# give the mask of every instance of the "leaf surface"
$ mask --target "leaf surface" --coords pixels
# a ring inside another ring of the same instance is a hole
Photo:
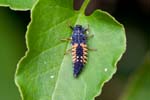
[[[7,6],[15,10],[30,10],[36,2],[37,1],[39,0],[0,0],[0,6]]]
[[[84,16],[84,10],[87,4],[88,4],[88,0],[86,0],[80,11],[74,11],[72,6],[74,2],[71,0],[40,0],[32,11],[32,20],[28,28],[28,31],[26,37],[28,50],[26,54],[18,64],[18,68],[16,74],[16,82],[21,92],[23,100],[93,100],[95,96],[99,95],[101,91],[103,84],[110,79],[116,70],[116,64],[124,52],[126,44],[125,34],[123,26],[120,24],[112,17],[107,13],[100,10],[95,11],[91,16]],[[69,42],[65,43],[60,41],[60,40],[71,36],[71,31],[67,25],[68,21],[72,25],[80,24],[86,28],[89,24],[89,34],[94,34],[93,38],[89,39],[88,44],[89,48],[96,48],[98,51],[89,51],[88,58],[88,62],[84,68],[84,69],[78,78],[73,78],[73,67],[71,59],[71,55],[64,55],[67,49],[71,47]]]

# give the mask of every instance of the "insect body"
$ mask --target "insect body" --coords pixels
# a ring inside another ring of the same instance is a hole
[[[87,50],[88,52],[87,45],[87,35],[86,33],[87,29],[84,29],[81,25],[77,25],[74,27],[72,27],[73,31],[71,39],[72,41],[71,40],[72,48],[72,58],[74,66],[73,65],[74,69],[73,71],[74,77],[77,77],[86,63],[87,61]]]

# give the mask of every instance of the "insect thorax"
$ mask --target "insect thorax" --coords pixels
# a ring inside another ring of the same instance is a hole
[[[77,24],[75,28],[74,26],[72,37],[72,44],[77,43],[78,44],[82,43],[86,44],[86,37],[85,30],[82,26],[78,25]]]

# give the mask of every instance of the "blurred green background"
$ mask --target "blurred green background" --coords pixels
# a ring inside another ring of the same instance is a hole
[[[87,16],[88,15],[93,12],[93,9],[95,9],[99,8],[108,12],[112,15],[120,22],[125,25],[127,40],[127,50],[123,57],[119,63],[118,66],[118,70],[117,72],[111,80],[107,83],[105,85],[103,88],[102,94],[98,97],[97,96],[96,100],[119,100],[120,97],[126,88],[128,84],[136,73],[137,69],[141,69],[140,66],[142,67],[144,62],[145,57],[150,49],[150,1],[146,0],[123,0],[125,1],[119,0],[92,0],[86,12]],[[30,20],[30,15],[29,11],[15,11],[11,10],[8,8],[4,7],[0,7],[0,100],[21,100],[17,87],[15,85],[14,80],[14,76],[16,68],[17,63],[22,56],[24,56],[26,50],[25,39],[25,34],[27,27],[28,24]],[[81,2],[77,2],[74,6],[75,9],[79,9],[80,3]],[[150,72],[145,75],[149,76],[146,80],[150,79]],[[144,99],[142,100],[146,100],[148,99]],[[142,92],[145,93],[146,91]]]
[[[20,100],[19,92],[14,83],[14,76],[16,68],[17,63],[19,59],[23,56],[26,50],[25,42],[25,38],[24,37],[26,29],[26,25],[27,25],[21,14],[21,12],[17,12],[13,11],[8,8],[6,8],[0,7],[0,100]]]

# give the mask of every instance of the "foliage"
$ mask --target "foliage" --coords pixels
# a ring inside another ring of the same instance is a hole
[[[84,16],[84,11],[88,3],[88,0],[86,0],[82,7],[80,11],[74,11],[72,6],[73,2],[72,0],[39,0],[35,7],[31,11],[31,23],[29,24],[26,36],[27,46],[28,50],[25,55],[18,64],[15,80],[18,87],[21,93],[23,100],[85,100],[93,100],[95,96],[99,95],[101,91],[102,87],[104,83],[111,79],[112,75],[116,72],[116,65],[125,50],[126,44],[125,34],[123,26],[117,22],[114,18],[107,13],[103,11],[99,10],[95,11],[92,15],[88,16]],[[70,43],[64,43],[60,41],[63,38],[70,37],[71,30],[67,26],[68,21],[73,25],[80,24],[87,28],[88,24],[90,29],[89,32],[90,34],[94,34],[94,38],[89,39],[88,46],[97,49],[97,51],[89,51],[89,57],[88,62],[80,76],[78,78],[74,78],[72,74],[72,66],[71,55],[64,55],[64,52],[70,47]],[[27,7],[23,6],[17,6],[13,8],[25,9],[32,8],[31,3]]]
[[[121,98],[121,100],[148,100],[146,99],[150,98],[150,94],[149,96],[150,90],[150,85],[149,87],[150,81],[150,72],[149,74],[150,66],[150,54],[147,54],[146,58],[145,59],[144,63],[135,74],[130,80],[130,83],[128,85],[126,90]]]
[[[37,3],[35,2],[39,0],[0,0],[0,6],[8,6],[13,9],[16,10],[30,10],[34,5],[35,4]]]

